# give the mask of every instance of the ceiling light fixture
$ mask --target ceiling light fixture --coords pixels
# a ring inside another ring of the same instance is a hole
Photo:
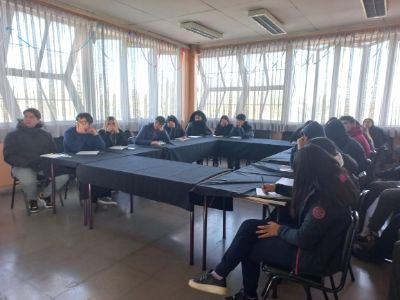
[[[181,28],[183,28],[187,30],[200,35],[207,38],[212,39],[219,39],[223,37],[223,34],[221,33],[204,26],[198,23],[191,21],[189,22],[185,22],[181,23]]]
[[[248,16],[250,17],[261,26],[265,29],[272,35],[280,35],[288,33],[283,29],[283,28],[282,24],[266,9],[264,8],[260,8],[262,9],[257,9],[248,11]]]
[[[387,13],[387,5],[386,0],[361,0],[366,18],[372,18],[385,17]]]

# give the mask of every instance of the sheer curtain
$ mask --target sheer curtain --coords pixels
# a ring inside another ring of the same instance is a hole
[[[391,28],[379,31],[345,34],[315,38],[288,40],[231,47],[205,49],[200,52],[198,67],[198,81],[197,100],[198,108],[203,110],[214,123],[223,114],[233,117],[238,113],[244,112],[258,129],[267,129],[282,130],[289,129],[310,119],[325,123],[331,116],[352,115],[361,121],[367,117],[372,117],[381,127],[400,127],[400,102],[398,98],[400,94],[400,41],[399,28]]]
[[[86,111],[92,114],[99,128],[107,115],[113,115],[119,120],[123,127],[137,130],[144,122],[148,122],[158,115],[174,114],[180,117],[181,90],[180,65],[180,48],[139,34],[132,33],[56,10],[28,1],[0,1],[0,127],[6,129],[1,131],[1,139],[9,129],[14,128],[17,119],[22,117],[23,110],[28,107],[35,107],[41,110],[46,127],[55,135],[62,134],[66,127],[71,126],[77,113]]]

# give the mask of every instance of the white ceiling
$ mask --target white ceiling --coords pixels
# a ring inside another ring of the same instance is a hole
[[[289,36],[297,36],[312,33],[320,33],[365,28],[400,23],[400,0],[387,0],[388,13],[386,18],[371,19],[366,20],[360,0],[57,0],[55,1],[43,1],[49,3],[59,3],[86,11],[99,17],[114,21],[122,26],[154,33],[185,44],[198,44],[203,47],[267,39],[273,38],[247,16],[249,9],[267,8],[277,19],[281,21]],[[180,28],[180,23],[185,21],[195,21],[222,33],[224,37],[220,40],[212,41]]]

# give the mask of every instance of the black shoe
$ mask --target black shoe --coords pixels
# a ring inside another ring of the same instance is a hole
[[[39,210],[37,202],[37,200],[30,200],[29,203],[29,209],[31,213],[37,213]]]
[[[226,279],[224,278],[220,280],[215,279],[211,274],[212,270],[207,273],[204,274],[197,278],[190,279],[188,284],[191,287],[198,290],[214,294],[221,295],[223,296],[227,294],[226,281]]]
[[[39,195],[39,196],[38,200],[42,202],[44,207],[47,208],[52,208],[53,206],[53,202],[52,204],[51,198],[50,196],[46,197],[43,197],[43,195]]]
[[[258,299],[257,295],[255,298],[250,298],[246,296],[243,289],[241,289],[238,293],[233,296],[231,296],[224,299],[229,300],[258,300]]]

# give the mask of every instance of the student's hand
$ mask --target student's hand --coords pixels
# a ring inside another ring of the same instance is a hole
[[[307,138],[304,136],[303,136],[298,139],[297,140],[297,147],[299,150],[303,148],[304,148],[305,144],[306,146]]]
[[[278,236],[278,232],[280,227],[280,225],[274,222],[268,222],[267,225],[262,225],[258,226],[258,231],[257,229],[256,234],[258,234],[258,238],[265,238],[274,237]]]
[[[153,145],[158,146],[160,146],[160,145],[159,141],[153,141],[149,144]]]
[[[89,127],[86,133],[94,135],[97,135],[98,134],[96,129],[92,127]]]
[[[266,193],[275,192],[275,184],[263,184],[262,187],[263,192]]]
[[[80,134],[85,134],[86,132],[85,128],[80,124],[78,122],[76,125],[76,132]]]

